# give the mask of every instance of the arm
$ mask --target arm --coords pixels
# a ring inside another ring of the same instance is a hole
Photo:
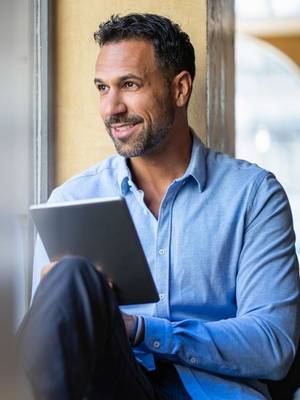
[[[145,334],[143,346],[148,350],[172,361],[213,372],[238,377],[280,379],[285,375],[295,354],[299,328],[298,306],[299,302],[299,278],[298,265],[294,247],[294,235],[290,210],[286,195],[274,177],[270,173],[265,178],[255,194],[249,200],[248,211],[246,215],[243,246],[240,254],[236,284],[236,295],[237,313],[235,318],[210,322],[190,319],[174,322],[165,319],[145,316]]]
[[[50,261],[42,242],[39,235],[37,235],[35,244],[34,253],[33,267],[32,290],[31,297],[32,299],[41,280],[43,268],[48,265]],[[62,195],[56,190],[54,190],[48,200],[49,203],[61,202],[65,201]]]
[[[48,265],[50,261],[48,257],[44,247],[38,234],[37,236],[35,245],[34,256],[33,269],[32,290],[32,297],[31,295],[32,299],[40,282],[43,268],[47,265]]]

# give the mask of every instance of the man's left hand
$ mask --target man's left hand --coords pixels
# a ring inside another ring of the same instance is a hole
[[[125,325],[127,337],[130,338],[135,328],[136,324],[137,317],[136,316],[127,314],[122,312],[122,317]]]

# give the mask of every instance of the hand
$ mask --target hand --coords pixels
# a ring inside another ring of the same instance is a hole
[[[44,267],[43,268],[41,271],[41,281],[48,273],[48,272],[54,268],[58,262],[59,261],[53,261],[51,262]]]
[[[115,286],[112,280],[113,279],[111,279],[105,274],[101,265],[97,264],[94,265],[94,266],[96,270],[102,274],[105,278],[109,286],[112,290],[115,290]]]
[[[136,316],[127,314],[122,312],[121,314],[125,325],[127,337],[130,338],[132,334],[135,327],[137,318]]]

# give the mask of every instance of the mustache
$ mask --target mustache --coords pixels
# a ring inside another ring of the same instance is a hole
[[[109,117],[104,120],[104,123],[107,128],[110,128],[112,124],[135,124],[140,123],[144,121],[143,118],[140,117],[136,115],[114,115]]]

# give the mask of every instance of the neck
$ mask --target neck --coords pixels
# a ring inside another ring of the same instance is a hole
[[[154,215],[157,217],[161,201],[167,189],[174,179],[181,177],[186,170],[190,160],[192,144],[192,137],[188,125],[172,130],[166,139],[154,153],[138,157],[131,158],[129,164],[133,177],[135,183],[139,189],[143,190],[145,202]]]

